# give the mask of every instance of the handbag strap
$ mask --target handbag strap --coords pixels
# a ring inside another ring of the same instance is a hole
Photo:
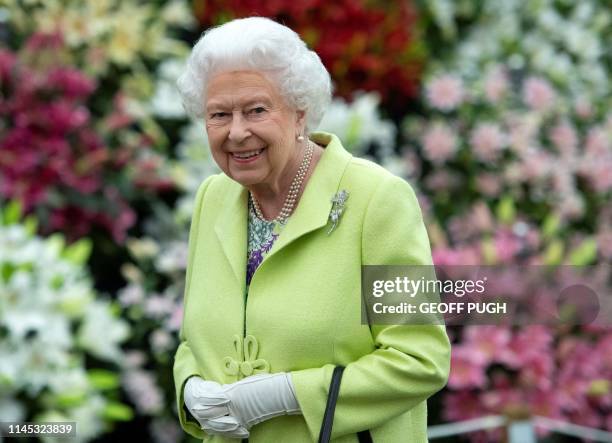
[[[339,392],[342,375],[345,368],[342,366],[336,366],[333,371],[325,410],[320,432],[318,443],[329,443],[331,435],[333,424],[335,409]],[[369,430],[361,431],[357,434],[359,443],[373,443]]]

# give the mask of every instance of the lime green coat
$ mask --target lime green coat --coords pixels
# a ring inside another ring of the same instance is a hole
[[[361,264],[431,264],[429,241],[415,195],[407,183],[373,163],[352,157],[332,134],[318,133],[311,136],[314,141],[327,146],[293,215],[252,278],[245,307],[247,240],[247,190],[223,174],[206,179],[197,194],[189,242],[189,257],[184,305],[185,312],[174,367],[177,402],[181,425],[187,432],[208,442],[219,443],[237,441],[206,435],[194,421],[188,420],[183,409],[183,386],[188,377],[195,375],[222,383],[232,383],[245,376],[261,372],[290,372],[303,415],[277,417],[251,428],[250,443],[291,442],[312,442],[317,440],[334,365],[346,365],[335,416],[332,438],[336,443],[357,442],[356,431],[370,429],[374,442],[426,442],[427,398],[445,385],[449,369],[450,345],[443,325],[406,326],[384,325],[370,327],[361,324]],[[332,195],[345,188],[350,195],[337,228],[328,236]]]

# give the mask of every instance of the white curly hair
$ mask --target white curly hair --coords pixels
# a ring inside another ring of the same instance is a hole
[[[185,70],[177,80],[177,85],[182,98],[184,109],[193,117],[200,118],[205,115],[205,94],[208,80],[216,73],[237,70],[252,70],[259,71],[276,84],[285,100],[297,110],[305,111],[305,129],[307,134],[317,128],[331,100],[332,89],[330,76],[316,53],[308,49],[297,33],[287,27],[267,18],[259,17],[250,17],[230,21],[222,25],[207,30],[195,44],[188,59]]]

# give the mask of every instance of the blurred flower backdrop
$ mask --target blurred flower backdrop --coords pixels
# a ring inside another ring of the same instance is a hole
[[[612,12],[605,0],[527,0],[338,1],[240,0],[223,1],[5,0],[0,5],[0,357],[0,416],[3,420],[61,418],[78,420],[81,441],[113,441],[135,436],[146,442],[190,442],[178,426],[173,396],[172,359],[180,326],[188,231],[194,196],[200,181],[218,170],[209,154],[202,122],[188,121],[173,85],[193,42],[206,27],[251,14],[275,18],[294,28],[319,54],[334,78],[336,97],[319,128],[337,133],[354,155],[369,157],[411,182],[419,197],[438,264],[597,264],[612,260],[612,139],[611,82]],[[454,342],[451,377],[447,388],[430,401],[431,424],[499,413],[514,416],[537,414],[612,431],[612,331],[602,328],[537,326],[522,328],[472,326],[448,329]],[[472,441],[497,441],[499,433],[470,434]]]

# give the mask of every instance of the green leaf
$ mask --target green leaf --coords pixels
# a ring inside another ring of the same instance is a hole
[[[3,283],[8,283],[16,269],[15,265],[11,263],[4,263],[0,265],[0,275],[1,281],[5,282]]]
[[[549,265],[557,265],[561,263],[563,256],[564,250],[564,246],[562,240],[556,239],[550,243],[544,252],[543,256],[543,260],[544,264]]]
[[[22,213],[22,205],[20,201],[16,200],[11,200],[6,206],[3,212],[3,221],[5,225],[9,225],[18,223],[21,217]]]
[[[496,209],[497,215],[498,220],[503,223],[509,225],[514,221],[516,215],[516,211],[513,199],[508,196],[504,196],[498,204]]]
[[[38,229],[38,220],[33,216],[29,216],[24,219],[23,225],[26,231],[29,235],[34,236],[36,233]]]
[[[351,115],[349,120],[348,127],[346,135],[346,142],[349,147],[351,151],[355,151],[356,144],[359,140],[359,135],[361,131],[362,126],[362,122],[360,116],[356,114]]]
[[[64,238],[61,234],[57,233],[53,234],[47,238],[46,242],[49,247],[60,257],[65,246],[65,242]]]
[[[571,265],[578,266],[583,266],[591,264],[594,262],[597,256],[597,244],[595,239],[591,237],[587,238],[579,245],[569,254],[569,261]]]
[[[481,251],[485,265],[491,265],[496,263],[497,259],[497,255],[495,247],[493,240],[489,236],[481,242]]]
[[[61,256],[70,262],[77,265],[81,265],[85,264],[91,253],[92,247],[91,240],[84,238],[68,246],[63,252]]]
[[[547,239],[554,237],[558,232],[560,228],[561,224],[561,219],[555,214],[549,214],[545,219],[542,226],[542,233],[544,238]]]
[[[107,370],[99,369],[92,369],[87,372],[87,376],[91,384],[98,390],[110,390],[118,388],[120,384],[119,376],[115,373],[111,371]]]
[[[72,392],[60,394],[55,396],[55,404],[61,408],[72,408],[78,406],[82,404],[87,400],[87,396],[85,392]]]
[[[132,409],[128,406],[122,403],[118,402],[109,402],[106,406],[103,412],[104,417],[108,420],[113,421],[129,421],[133,419],[134,414]]]

